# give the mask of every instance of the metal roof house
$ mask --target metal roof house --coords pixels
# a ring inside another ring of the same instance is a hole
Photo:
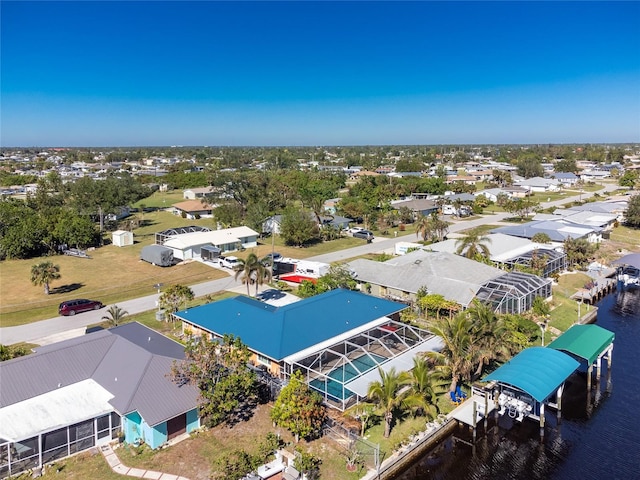
[[[204,246],[213,246],[218,248],[223,252],[237,251],[243,248],[251,248],[256,246],[259,234],[250,228],[245,226],[231,228],[218,230],[204,230],[178,234],[164,239],[162,245],[172,249],[175,258],[184,260],[201,258],[201,248]]]
[[[486,245],[489,250],[491,260],[498,268],[513,269],[517,265],[530,266],[533,255],[546,256],[546,263],[542,276],[546,278],[556,272],[564,271],[567,267],[567,258],[565,252],[554,249],[552,245],[533,242],[528,239],[515,237],[499,233],[486,235],[487,241]],[[458,253],[458,239],[448,239],[443,241],[431,244],[424,248],[429,250],[453,253]]]
[[[366,396],[368,384],[378,378],[378,366],[385,370],[394,366],[411,368],[413,356],[419,352],[439,348],[439,340],[427,331],[401,323],[397,314],[407,307],[402,304],[353,291],[337,289],[287,305],[276,307],[248,297],[238,296],[176,313],[175,318],[182,321],[184,334],[207,335],[214,340],[228,334],[239,337],[252,353],[252,362],[261,367],[271,376],[286,381],[294,371],[301,371],[310,386],[322,394],[328,405],[343,410]]]
[[[412,303],[421,287],[426,287],[429,294],[439,294],[466,309],[476,297],[492,304],[495,309],[502,313],[518,313],[528,310],[537,295],[547,299],[551,294],[551,281],[527,273],[509,272],[451,253],[417,250],[383,262],[361,259],[349,263],[349,268],[357,274],[355,279],[363,287],[366,283],[373,294],[385,298]]]
[[[191,385],[179,386],[167,378],[173,361],[184,359],[184,350],[181,345],[138,323],[131,323],[38,348],[33,354],[0,363],[0,377],[2,384],[0,391],[0,476],[13,475],[28,469],[39,468],[48,463],[111,441],[123,432],[126,443],[143,441],[154,449],[184,432],[190,432],[199,427],[198,402],[199,390]]]
[[[602,240],[601,228],[589,226],[570,224],[564,223],[558,220],[540,220],[517,225],[510,225],[494,229],[489,233],[501,233],[512,236],[531,239],[535,234],[540,233],[547,234],[552,242],[563,242],[569,238],[576,239],[584,238],[591,243],[600,243]]]

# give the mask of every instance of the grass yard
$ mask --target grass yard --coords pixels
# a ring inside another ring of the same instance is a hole
[[[224,472],[217,471],[216,462],[225,455],[238,450],[243,450],[252,454],[257,454],[259,444],[268,432],[279,432],[289,451],[293,451],[293,438],[287,430],[273,428],[269,415],[271,404],[259,406],[251,419],[232,428],[221,426],[195,434],[185,441],[166,449],[152,451],[145,447],[138,449],[124,445],[115,451],[124,465],[184,476],[192,480],[208,480],[212,478],[224,479]],[[55,468],[60,468],[55,478],[64,479],[81,479],[96,478],[108,480],[125,478],[110,471],[102,455],[84,454],[58,463]],[[362,474],[347,472],[345,460],[336,445],[327,439],[320,439],[309,443],[302,441],[298,444],[322,459],[320,474],[321,478],[340,480],[355,480]]]
[[[132,205],[132,207],[137,208],[147,207],[154,208],[166,208],[176,203],[185,201],[182,190],[171,190],[173,191],[164,192],[156,191],[150,196]]]
[[[559,279],[558,284],[553,286],[553,298],[550,325],[555,328],[561,331],[565,331],[578,320],[578,303],[569,297],[583,287],[591,278],[583,273],[577,272],[561,275]],[[587,305],[582,305],[581,310],[581,315],[587,312]]]
[[[110,244],[110,235],[106,239],[105,246],[89,251],[90,259],[59,255],[54,257],[3,261],[0,276],[0,313],[3,327],[20,325],[57,316],[57,307],[60,302],[73,298],[89,298],[99,300],[107,305],[154,293],[153,285],[160,282],[169,285],[178,283],[190,285],[225,277],[227,273],[210,267],[198,262],[191,262],[167,268],[156,267],[139,259],[142,248],[155,242],[155,233],[174,227],[193,225],[213,227],[212,219],[188,220],[164,211],[137,214],[142,221],[142,226],[134,230],[134,245],[120,248]],[[274,249],[284,256],[301,259],[351,247],[361,245],[364,241],[350,236],[331,241],[318,243],[304,248],[285,246],[281,238],[276,236],[273,248],[269,237],[257,247],[233,254],[244,259],[251,251],[261,258]],[[42,287],[33,286],[30,281],[30,270],[32,265],[48,259],[60,267],[61,278],[51,284],[51,295],[45,296]]]

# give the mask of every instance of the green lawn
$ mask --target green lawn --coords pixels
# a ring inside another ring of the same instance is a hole
[[[143,204],[145,207],[158,208],[167,208],[174,204],[185,200],[183,196],[183,190],[170,190],[172,191],[164,192],[156,191],[150,196],[133,204],[132,207],[140,209]]]

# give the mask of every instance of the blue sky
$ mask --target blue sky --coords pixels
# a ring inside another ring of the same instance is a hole
[[[268,145],[344,145],[387,144],[631,142],[640,140],[640,2],[264,2],[14,2],[2,0],[1,8],[1,146]]]

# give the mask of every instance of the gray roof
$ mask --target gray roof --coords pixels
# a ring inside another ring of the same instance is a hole
[[[553,242],[563,242],[568,238],[577,239],[582,238],[594,232],[602,230],[597,227],[566,224],[559,221],[547,220],[540,221],[534,221],[523,224],[512,225],[498,228],[491,230],[491,233],[500,233],[513,236],[531,239],[536,233],[546,233]]]
[[[148,424],[152,426],[195,408],[198,403],[199,391],[195,386],[189,385],[178,386],[167,377],[174,361],[184,359],[184,348],[177,343],[138,323],[132,323],[109,330],[100,331],[36,349],[34,354],[0,363],[0,377],[2,381],[0,392],[0,408],[91,378],[115,396],[110,402],[116,411],[122,414],[138,411]]]
[[[588,211],[583,211],[565,210],[557,209],[553,215],[547,214],[536,214],[533,219],[534,221],[541,220],[561,220],[562,222],[586,226],[605,227],[616,221],[618,215],[610,213],[603,213]]]
[[[457,193],[459,194],[446,195],[444,198],[447,200],[452,202],[457,200],[463,202],[472,202],[476,199],[475,195],[468,193]]]
[[[610,213],[608,214],[624,212],[627,208],[627,201],[621,201],[617,202],[588,202],[584,204],[565,209],[571,211],[587,211],[597,213]]]
[[[436,209],[437,205],[434,201],[425,199],[412,199],[399,202],[392,203],[391,207],[397,210],[403,207],[407,207],[413,211],[423,211],[427,210]]]
[[[416,293],[422,286],[426,286],[429,293],[441,294],[446,298],[467,307],[472,300],[476,293],[485,282],[504,274],[502,270],[460,256],[445,252],[431,252],[418,250],[384,262],[378,262],[370,260],[359,259],[349,263],[349,267],[356,272],[358,280],[388,287],[412,293]]]
[[[519,238],[499,233],[486,234],[486,236],[489,241],[485,243],[489,250],[491,260],[496,261],[504,261],[514,256],[538,249],[551,248],[550,245],[546,245],[534,242],[525,238]],[[460,239],[448,239],[444,241],[431,244],[424,249],[442,252],[456,253],[458,248],[457,243]]]

